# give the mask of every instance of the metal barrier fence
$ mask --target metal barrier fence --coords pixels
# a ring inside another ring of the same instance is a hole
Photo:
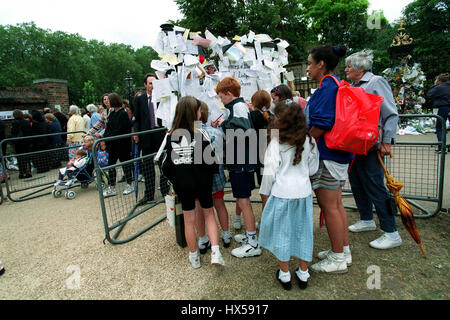
[[[114,147],[109,148],[109,164],[102,168],[95,161],[95,170],[98,185],[107,185],[105,189],[99,188],[99,196],[105,232],[105,239],[114,244],[129,242],[155,226],[166,219],[165,205],[163,210],[149,210],[164,202],[164,195],[170,190],[170,185],[160,171],[159,164],[154,161],[155,153],[141,156],[137,146],[132,140],[132,136],[138,136],[140,140],[147,135],[158,134],[165,134],[165,128],[158,129],[99,139],[94,144],[94,157],[97,157],[99,147],[104,143],[111,145],[121,141],[125,143],[120,150]],[[131,154],[127,155],[122,153],[126,160],[115,163],[117,154],[128,148]],[[121,236],[125,227],[140,216],[142,221],[128,227],[127,236]],[[118,171],[123,173],[121,179],[117,179],[116,175]],[[153,186],[154,193],[151,197],[149,190]],[[111,185],[114,185],[114,191],[109,191]],[[142,228],[143,224],[147,225]]]
[[[410,120],[415,120],[419,124],[424,121],[434,119],[441,122],[442,134],[442,142],[438,143],[434,134],[430,141],[398,142],[391,147],[393,158],[385,156],[385,164],[391,175],[398,181],[402,181],[404,185],[399,194],[406,199],[412,207],[415,218],[428,218],[438,213],[442,209],[444,180],[445,176],[445,152],[437,153],[436,151],[439,147],[444,152],[446,148],[446,120],[439,116],[435,115],[400,115],[400,123]],[[348,180],[343,189],[344,196],[352,196],[351,190]],[[347,206],[345,208],[356,209],[356,206]]]
[[[59,145],[53,145],[50,140],[55,137],[67,135],[67,132],[62,133],[57,133],[5,139],[0,143],[0,154],[3,167],[6,168],[7,163],[14,163],[15,170],[8,170],[11,179],[5,179],[6,195],[10,200],[15,202],[27,200],[42,196],[47,195],[52,193],[53,186],[58,177],[58,170],[67,163],[69,150],[75,147]],[[14,152],[3,155],[1,147],[5,144],[10,144]],[[83,131],[75,131],[70,133],[86,133]],[[48,139],[48,144],[41,144]]]

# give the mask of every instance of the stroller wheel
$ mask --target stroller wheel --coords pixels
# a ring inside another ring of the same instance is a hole
[[[60,198],[62,195],[62,191],[60,190],[54,190],[53,189],[52,194],[55,198]]]
[[[65,197],[70,200],[74,199],[76,197],[76,193],[73,191],[68,191],[67,193],[66,191]]]
[[[83,189],[87,189],[89,185],[90,184],[86,182],[82,182],[84,183],[81,183],[81,188]]]

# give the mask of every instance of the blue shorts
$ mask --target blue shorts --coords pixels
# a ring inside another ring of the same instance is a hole
[[[252,191],[255,187],[254,176],[254,172],[229,172],[229,175],[232,189],[233,197],[238,199],[243,198],[250,198]]]

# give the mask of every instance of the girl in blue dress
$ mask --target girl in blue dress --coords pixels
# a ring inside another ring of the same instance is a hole
[[[291,289],[291,277],[289,269],[290,258],[294,256],[300,259],[300,266],[295,272],[301,289],[305,289],[309,278],[308,263],[312,261],[313,245],[313,204],[311,183],[309,177],[317,171],[319,166],[319,155],[315,141],[306,131],[306,120],[300,105],[289,100],[285,100],[278,103],[275,109],[275,120],[271,132],[271,140],[265,153],[263,177],[260,189],[260,194],[270,196],[263,210],[260,231],[260,245],[274,254],[279,261],[280,269],[276,271],[276,277],[286,291]]]

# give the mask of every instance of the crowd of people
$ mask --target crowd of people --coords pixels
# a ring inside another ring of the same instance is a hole
[[[117,93],[103,94],[100,106],[88,105],[84,113],[75,105],[69,107],[69,117],[65,117],[58,109],[32,112],[30,120],[19,110],[15,110],[11,136],[17,137],[66,132],[66,136],[58,135],[33,139],[29,143],[15,142],[16,153],[36,152],[66,145],[71,148],[61,158],[38,161],[32,157],[21,158],[18,162],[20,179],[31,177],[31,162],[39,173],[60,165],[60,161],[76,158],[60,171],[59,180],[72,171],[73,163],[87,155],[79,150],[86,136],[107,138],[160,128],[151,133],[101,142],[101,150],[109,154],[109,166],[132,159],[132,141],[136,142],[143,157],[158,152],[157,158],[147,157],[140,163],[145,185],[144,197],[138,201],[142,204],[153,201],[155,194],[155,166],[160,172],[160,191],[163,196],[168,195],[171,184],[180,201],[184,216],[184,229],[189,252],[188,258],[193,268],[201,268],[201,255],[211,249],[211,264],[223,266],[225,262],[220,249],[220,238],[224,248],[228,248],[233,240],[241,245],[231,251],[232,257],[241,258],[260,256],[264,247],[280,261],[275,276],[285,290],[291,289],[290,261],[293,256],[300,260],[294,273],[300,289],[306,289],[310,270],[321,273],[345,273],[353,263],[348,233],[376,230],[373,208],[377,214],[382,235],[369,243],[371,247],[384,250],[400,246],[403,242],[397,230],[390,194],[384,184],[383,171],[377,157],[389,155],[395,140],[398,116],[391,88],[385,79],[372,73],[373,53],[367,50],[352,54],[345,59],[345,72],[352,85],[384,98],[380,111],[378,142],[366,155],[355,155],[349,152],[328,148],[323,135],[333,128],[336,111],[336,98],[338,86],[328,75],[332,75],[339,61],[346,56],[346,47],[325,45],[312,48],[308,57],[307,75],[322,84],[307,101],[286,85],[280,85],[267,92],[259,89],[248,102],[241,97],[241,86],[236,79],[228,77],[219,82],[215,90],[228,115],[208,123],[209,113],[207,104],[189,95],[178,100],[171,129],[164,128],[161,120],[156,117],[158,103],[152,98],[154,75],[148,73],[143,80],[146,91],[135,99],[133,113]],[[331,247],[317,253],[318,262],[313,265],[313,191],[324,217]],[[349,226],[342,198],[342,188],[348,178],[360,216],[359,222]],[[449,114],[448,75],[439,77],[428,96],[436,97],[440,108]],[[256,187],[255,178],[258,184],[263,209],[257,235],[258,224],[250,198]],[[231,218],[224,202],[224,189],[228,178],[236,201],[235,211]],[[132,166],[126,163],[123,167],[125,187],[122,195],[127,195],[134,191]],[[104,198],[116,196],[116,168],[111,168],[108,177],[108,186],[103,193]],[[241,229],[243,220],[246,230],[231,237],[230,220],[235,230]],[[256,144],[247,132],[256,131]],[[214,209],[217,213],[219,226],[216,221]]]

